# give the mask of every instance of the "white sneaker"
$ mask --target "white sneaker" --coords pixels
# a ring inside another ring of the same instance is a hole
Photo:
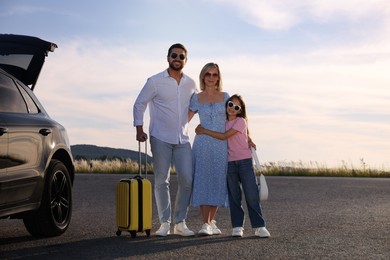
[[[235,237],[242,237],[243,235],[243,230],[245,230],[241,227],[237,227],[233,228],[232,232],[232,236]]]
[[[222,233],[220,229],[216,226],[216,221],[214,220],[212,220],[210,226],[211,226],[213,235],[218,235]]]
[[[207,223],[204,223],[202,226],[201,230],[198,233],[198,234],[203,235],[212,235],[213,233],[211,226]]]
[[[160,227],[156,232],[155,234],[158,236],[162,236],[164,237],[170,234],[170,223],[166,222],[165,222],[163,223],[162,223]]]
[[[259,227],[261,228],[257,228],[255,232],[255,235],[260,237],[262,238],[266,238],[270,237],[270,234],[268,230],[264,227]]]
[[[193,236],[196,234],[188,228],[185,222],[186,221],[184,221],[177,224],[175,224],[174,229],[174,234],[184,236]]]

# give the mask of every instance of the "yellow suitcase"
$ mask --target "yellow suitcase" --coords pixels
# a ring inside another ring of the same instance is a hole
[[[118,229],[116,233],[119,237],[122,231],[126,231],[130,232],[132,238],[135,238],[138,232],[146,232],[146,234],[149,238],[152,227],[152,187],[151,182],[147,179],[147,175],[145,174],[146,178],[143,178],[141,174],[141,158],[140,143],[139,145],[139,165],[140,169],[138,175],[132,178],[121,179],[119,183],[116,186],[116,222]],[[145,173],[146,171],[147,160],[145,158]],[[147,157],[146,148],[146,143],[145,146],[145,157]]]

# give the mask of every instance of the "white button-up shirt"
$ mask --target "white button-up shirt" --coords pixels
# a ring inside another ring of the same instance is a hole
[[[149,134],[162,141],[172,144],[180,144],[189,142],[188,129],[188,117],[189,105],[191,97],[196,91],[196,85],[193,79],[183,73],[179,86],[175,79],[169,76],[168,71],[166,70],[149,78],[142,89],[136,100],[133,108],[134,126],[144,125],[143,118],[147,105],[149,105],[150,119]]]

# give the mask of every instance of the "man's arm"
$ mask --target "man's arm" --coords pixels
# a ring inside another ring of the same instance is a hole
[[[133,117],[134,119],[133,124],[136,128],[136,140],[143,142],[147,140],[148,138],[147,134],[144,132],[143,127],[143,120],[144,114],[148,104],[152,99],[155,94],[153,86],[152,86],[150,78],[149,78],[142,89],[137,98],[133,106]]]

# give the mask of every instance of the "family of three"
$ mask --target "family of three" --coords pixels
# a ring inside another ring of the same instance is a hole
[[[198,92],[195,81],[181,71],[187,61],[187,49],[181,44],[177,43],[171,46],[168,51],[167,59],[169,68],[148,78],[133,106],[134,125],[136,129],[136,139],[141,142],[148,141],[148,135],[143,130],[145,109],[149,106],[150,117],[149,130],[151,149],[153,157],[154,185],[154,191],[159,219],[161,225],[156,232],[156,236],[166,236],[170,234],[172,222],[174,226],[174,234],[185,236],[192,236],[196,234],[188,228],[185,222],[189,206],[199,207],[203,223],[198,235],[211,235],[222,234],[214,219],[219,207],[229,207],[232,227],[232,236],[243,237],[244,215],[241,195],[243,190],[247,204],[250,222],[255,231],[255,235],[261,237],[269,237],[270,234],[266,228],[261,209],[249,145],[249,141],[245,103],[240,95],[234,95],[230,97],[227,93],[222,91],[222,77],[218,64],[212,63],[205,64],[199,75],[200,92]],[[171,213],[171,202],[169,185],[171,162],[175,168],[178,184],[177,194],[173,208],[173,217]],[[188,132],[188,123],[197,112],[201,123],[196,129],[196,134],[192,148],[190,144]]]

